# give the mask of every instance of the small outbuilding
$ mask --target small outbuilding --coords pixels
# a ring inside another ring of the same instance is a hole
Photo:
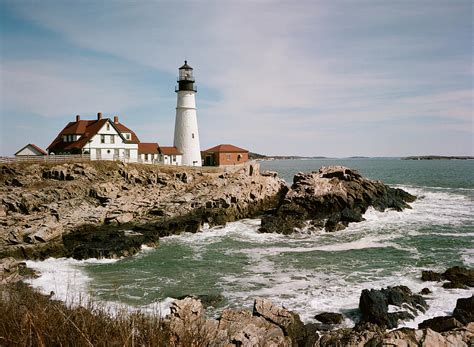
[[[28,144],[22,148],[14,154],[14,155],[18,157],[29,156],[43,156],[47,155],[47,152],[46,152],[39,147],[34,144]]]
[[[159,146],[160,160],[161,163],[167,165],[182,165],[182,161],[183,155],[176,147],[171,147]]]
[[[230,144],[221,144],[214,147],[208,149],[202,152],[202,156],[205,166],[220,166],[235,165],[244,163],[248,161],[248,155],[249,151],[235,146]]]

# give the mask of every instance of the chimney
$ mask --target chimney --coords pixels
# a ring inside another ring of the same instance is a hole
[[[80,120],[80,115],[76,115],[76,122],[79,122]]]
[[[114,116],[114,123],[117,124],[119,123],[119,119],[118,116]]]
[[[102,112],[99,112],[97,115],[97,120],[101,120],[102,118]]]

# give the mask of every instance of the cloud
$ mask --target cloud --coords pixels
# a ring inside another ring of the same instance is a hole
[[[470,27],[470,17],[464,14],[469,2],[449,5],[443,2],[412,4],[349,3],[307,2],[246,2],[242,3],[205,1],[182,4],[144,2],[133,5],[125,2],[85,4],[78,3],[20,4],[13,9],[28,20],[57,34],[64,40],[88,53],[88,61],[70,64],[53,60],[37,62],[29,60],[4,65],[4,80],[14,81],[4,100],[12,107],[37,110],[41,116],[78,112],[100,104],[104,110],[125,110],[144,109],[143,113],[154,113],[159,103],[171,109],[165,116],[174,117],[173,97],[163,81],[159,88],[139,82],[137,76],[144,77],[143,71],[174,77],[183,58],[187,58],[195,69],[198,85],[198,100],[201,142],[210,146],[219,142],[232,142],[260,152],[312,154],[316,148],[323,155],[351,155],[351,149],[367,155],[378,152],[367,138],[367,133],[375,130],[392,132],[379,124],[390,124],[397,128],[411,128],[413,117],[425,123],[420,128],[448,129],[447,138],[454,138],[458,131],[464,130],[472,112],[472,67],[470,61],[470,36],[464,32]],[[162,118],[155,123],[159,138],[169,138],[161,125],[174,123]],[[142,126],[149,141],[153,135],[148,126]],[[426,146],[437,144],[434,137],[424,142]],[[472,136],[472,119],[470,133],[463,134],[464,142]],[[411,130],[403,136],[413,136],[415,142],[417,134]],[[385,155],[397,155],[397,148],[393,148]],[[104,55],[99,58],[89,52]],[[473,150],[465,147],[465,154]],[[350,138],[351,146],[344,144]]]

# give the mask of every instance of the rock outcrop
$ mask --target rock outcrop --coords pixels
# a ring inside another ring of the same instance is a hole
[[[135,253],[142,244],[156,245],[159,237],[182,232],[198,232],[205,222],[212,226],[243,218],[253,217],[277,205],[287,188],[284,182],[273,173],[260,173],[258,164],[250,163],[228,172],[218,168],[194,169],[190,168],[119,163],[115,162],[90,162],[66,164],[0,164],[0,257],[11,256],[18,258],[43,258],[49,256],[71,256],[76,258],[101,257],[116,257]]]
[[[425,300],[419,295],[413,294],[409,288],[405,286],[397,286],[379,290],[373,289],[364,289],[361,294],[359,304],[359,308],[362,315],[362,322],[368,322],[392,329],[397,327],[399,321],[408,320],[413,319],[418,313],[418,311],[425,312],[428,306]],[[389,304],[398,308],[396,312],[389,312]]]
[[[310,229],[319,229],[323,228],[327,231],[334,231],[344,229],[351,222],[359,222],[364,220],[362,216],[370,206],[380,211],[388,209],[402,210],[411,207],[406,203],[415,201],[415,197],[400,189],[391,188],[378,181],[373,181],[362,177],[357,171],[340,166],[322,167],[319,171],[310,173],[299,173],[294,176],[293,184],[287,193],[276,211],[263,217],[260,232],[272,232],[290,234],[296,230],[300,230],[306,227]]]
[[[422,346],[428,347],[437,346],[471,346],[474,341],[474,322],[463,327],[452,318],[454,323],[446,322],[440,332],[435,331],[428,327],[417,329],[404,328],[387,332],[384,327],[368,322],[358,323],[354,329],[345,328],[329,331],[321,331],[315,328],[313,323],[303,325],[297,313],[289,311],[282,307],[277,306],[267,299],[257,298],[254,303],[254,311],[225,309],[217,320],[205,318],[203,307],[200,300],[189,297],[174,302],[171,307],[171,313],[165,317],[162,323],[164,330],[168,332],[167,345],[172,346],[276,346],[288,347],[293,346],[314,346],[318,347],[333,346]]]
[[[461,288],[474,287],[474,270],[465,267],[457,266],[448,268],[444,273],[439,273],[429,270],[422,271],[422,275],[421,277],[422,281],[439,281],[446,280],[449,282],[443,283],[443,287],[448,289],[453,288]]]

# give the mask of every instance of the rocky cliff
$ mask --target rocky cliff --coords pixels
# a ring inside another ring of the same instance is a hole
[[[250,164],[230,172],[214,169],[195,170],[190,168],[154,166],[108,162],[92,162],[59,165],[43,164],[0,165],[0,257],[11,256],[18,258],[42,258],[50,256],[69,256],[81,259],[91,257],[113,257],[132,254],[138,251],[143,244],[156,245],[160,236],[186,231],[197,232],[202,224],[221,225],[233,220],[254,216],[267,209],[275,206],[286,189],[284,182],[273,173],[261,173],[257,164]]]

